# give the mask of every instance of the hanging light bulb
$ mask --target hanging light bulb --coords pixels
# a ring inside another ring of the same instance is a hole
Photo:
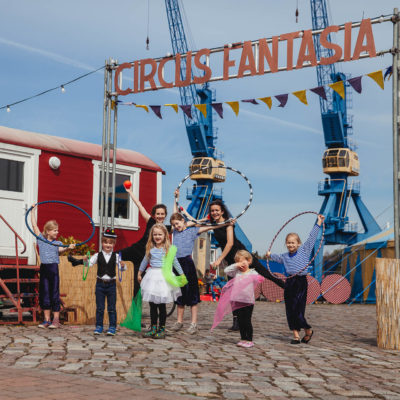
[[[64,93],[65,91],[64,85],[61,85],[61,92]]]
[[[7,106],[7,112],[10,112],[11,110],[10,106],[8,104]]]
[[[296,9],[295,13],[296,23],[298,23],[299,12],[298,5],[298,0],[297,0],[296,5]]]

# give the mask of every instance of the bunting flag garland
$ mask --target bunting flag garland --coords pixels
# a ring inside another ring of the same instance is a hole
[[[250,103],[252,104],[257,105],[260,104],[254,99],[247,99],[243,100],[240,101]]]
[[[362,86],[361,82],[362,76],[357,76],[359,77],[353,77],[355,78],[348,79],[348,82],[357,93],[361,94],[362,90]]]
[[[227,104],[231,107],[234,112],[236,116],[238,116],[239,110],[239,102],[237,101],[230,101],[225,103]]]
[[[345,92],[344,83],[343,81],[339,81],[328,85],[330,87],[337,93],[341,96],[342,99],[346,98],[345,97]]]
[[[264,97],[262,98],[257,98],[260,100],[264,102],[269,108],[270,110],[272,106],[272,98],[270,97]]]
[[[148,106],[144,105],[141,105],[135,104],[135,107],[142,108],[146,110],[146,112],[149,112]]]
[[[161,119],[162,119],[161,110],[161,106],[154,105],[150,105],[150,107],[155,114]]]
[[[390,80],[391,77],[393,72],[393,67],[391,66],[389,66],[386,70],[384,74],[384,79],[385,81],[387,77],[387,80]]]
[[[384,82],[382,70],[380,70],[367,74],[367,76],[368,76],[374,80],[381,88],[383,91],[384,89]]]
[[[203,114],[204,118],[207,118],[207,104],[195,104],[194,106]]]
[[[275,98],[281,103],[277,106],[280,107],[284,108],[288,100],[288,94],[283,94],[279,95],[276,95]]]
[[[306,90],[302,90],[298,91],[292,92],[293,95],[297,97],[300,101],[306,105],[308,105],[306,94]]]
[[[311,89],[309,90],[311,91],[318,95],[325,100],[327,100],[327,98],[326,94],[325,89],[323,86],[319,86]]]
[[[211,105],[213,108],[217,113],[222,120],[223,118],[223,107],[222,103],[211,103]]]
[[[177,114],[178,112],[178,104],[165,104],[165,106],[169,106],[173,108]]]
[[[180,105],[180,107],[185,114],[189,119],[192,119],[191,105]]]
[[[374,80],[381,89],[384,89],[384,82],[387,78],[389,80],[392,74],[392,67],[390,66],[384,70],[380,70],[344,80],[339,81],[322,86],[291,92],[299,101],[308,106],[307,89],[326,101],[328,87],[338,94],[343,99],[345,99],[345,93],[346,85],[352,87],[357,93],[362,94],[362,77],[367,76]],[[240,102],[256,105],[260,104],[257,100],[262,101],[271,110],[273,103],[273,96],[278,102],[277,107],[285,108],[289,98],[289,93],[285,93],[279,95],[255,98],[245,99],[234,101],[226,101],[225,104],[229,105],[236,116],[238,116],[240,107]],[[176,113],[181,109],[188,119],[193,119],[192,106],[199,110],[206,119],[208,114],[207,108],[207,104],[197,104],[179,105],[175,103],[168,103],[163,106],[173,108]],[[111,107],[113,109],[119,104],[133,106],[137,108],[141,108],[148,112],[150,108],[158,118],[163,119],[161,111],[162,105],[149,105],[137,104],[133,102],[124,102],[112,100]],[[213,109],[222,120],[224,117],[223,102],[219,103],[209,103]]]

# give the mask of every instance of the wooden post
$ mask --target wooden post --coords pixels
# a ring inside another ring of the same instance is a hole
[[[376,258],[376,299],[377,321],[377,343],[379,348],[391,350],[400,350],[400,259],[382,259]]]

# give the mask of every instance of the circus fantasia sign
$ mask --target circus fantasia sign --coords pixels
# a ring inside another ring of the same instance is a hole
[[[116,69],[114,79],[115,90],[118,95],[125,95],[158,89],[187,86],[191,84],[201,84],[212,81],[260,75],[302,68],[306,66],[328,65],[340,61],[350,61],[357,60],[361,57],[376,57],[376,52],[371,20],[364,19],[360,22],[354,49],[352,45],[352,35],[355,23],[349,22],[341,26],[335,25],[329,26],[320,32],[308,30],[282,34],[268,39],[264,38],[254,41],[246,41],[238,43],[228,44],[220,48],[214,49],[205,48],[195,52],[189,51],[184,54],[178,54],[157,59],[149,58],[120,64]],[[320,45],[325,49],[331,49],[329,57],[321,57],[318,61],[313,38],[317,32],[319,36]],[[331,42],[330,34],[344,30],[343,39],[341,44]],[[131,87],[122,88],[121,72],[132,81]],[[279,65],[279,55],[283,54],[286,46],[286,60],[283,65]],[[300,45],[295,47],[295,40],[299,41]],[[211,66],[211,57],[213,62]]]

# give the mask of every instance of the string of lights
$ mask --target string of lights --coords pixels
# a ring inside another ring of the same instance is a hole
[[[57,90],[61,90],[62,94],[63,93],[65,92],[65,87],[77,81],[95,73],[105,68],[105,66],[103,66],[99,68],[77,77],[69,81],[55,87],[46,90],[26,98],[17,101],[0,107],[0,110],[5,109],[9,112],[11,111],[11,107],[16,105],[27,101],[32,99],[46,94],[53,91]]]

